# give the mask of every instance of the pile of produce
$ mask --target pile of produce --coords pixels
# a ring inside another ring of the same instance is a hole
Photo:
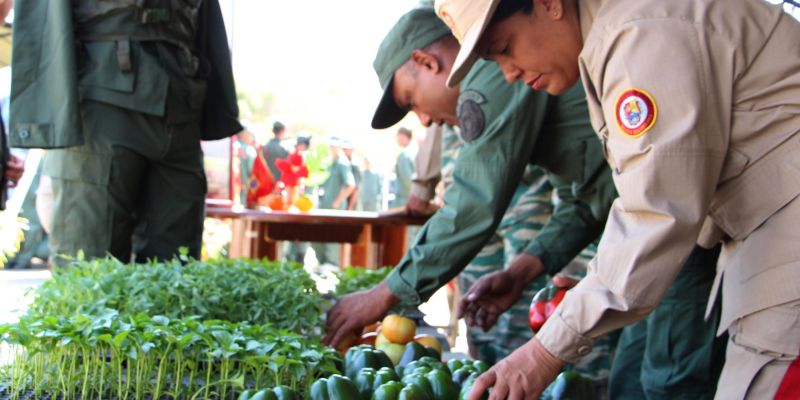
[[[299,266],[265,261],[223,260],[204,262],[188,260],[126,265],[112,259],[91,261],[79,261],[56,274],[38,290],[29,312],[14,324],[0,325],[0,341],[9,345],[10,353],[3,357],[12,361],[0,369],[0,385],[9,389],[11,398],[18,398],[30,390],[37,396],[48,394],[66,399],[90,398],[147,399],[234,398],[247,387],[276,387],[280,385],[303,394],[314,379],[341,371],[341,355],[319,342],[324,304],[313,281]]]

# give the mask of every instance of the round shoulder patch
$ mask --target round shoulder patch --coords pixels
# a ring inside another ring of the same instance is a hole
[[[486,102],[485,97],[479,92],[472,90],[466,90],[459,95],[457,107],[457,116],[460,126],[460,135],[462,140],[466,142],[472,142],[482,134],[485,127],[485,115],[480,105]]]
[[[657,118],[657,107],[655,102],[650,94],[643,90],[635,88],[624,90],[619,96],[615,104],[616,121],[619,128],[626,136],[634,138],[640,137],[646,133],[655,123]]]

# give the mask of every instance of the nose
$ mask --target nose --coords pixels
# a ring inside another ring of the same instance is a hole
[[[519,79],[522,73],[522,70],[514,65],[513,63],[507,60],[498,60],[497,62],[507,82],[512,83]]]

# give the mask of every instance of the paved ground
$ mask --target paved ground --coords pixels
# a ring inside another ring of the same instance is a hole
[[[30,289],[38,287],[41,283],[50,277],[50,272],[45,268],[35,268],[33,269],[0,269],[0,323],[14,322],[18,319],[19,315],[23,313],[32,299],[32,294],[25,297],[25,293]]]

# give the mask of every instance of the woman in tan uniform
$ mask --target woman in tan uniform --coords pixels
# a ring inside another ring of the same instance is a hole
[[[437,0],[437,12],[463,44],[448,84],[456,84],[478,56],[497,61],[509,81],[521,80],[533,89],[557,95],[582,78],[586,91],[593,125],[600,137],[620,196],[615,202],[589,275],[565,297],[564,302],[536,337],[478,380],[469,399],[475,399],[490,386],[495,386],[490,398],[535,398],[565,364],[588,352],[597,336],[643,318],[658,304],[695,242],[707,246],[724,243],[710,305],[721,288],[722,314],[718,333],[729,332],[725,367],[717,387],[716,398],[800,398],[800,235],[800,157],[800,24],[778,7],[759,0],[690,1],[622,0]],[[490,298],[476,300],[477,312],[489,313]]]

